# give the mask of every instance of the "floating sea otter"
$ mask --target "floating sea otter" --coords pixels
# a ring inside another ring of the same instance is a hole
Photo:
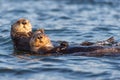
[[[120,51],[119,47],[115,46],[117,47],[113,46],[115,47],[109,46],[104,46],[105,44],[101,46],[102,45],[99,45],[95,46],[97,45],[82,46],[78,45],[80,46],[69,46],[68,42],[65,41],[61,42],[61,44],[59,46],[55,47],[53,46],[48,36],[45,34],[43,29],[40,29],[36,31],[32,36],[30,42],[31,51],[35,53],[37,53],[43,55],[47,55],[45,54],[52,55],[60,55],[69,54],[74,55],[89,56],[97,56],[112,55],[116,55],[117,52],[117,55]],[[112,37],[107,40],[101,42],[101,44],[106,41],[108,41],[108,43],[112,43],[113,41],[113,37]],[[116,54],[113,54],[114,53]]]
[[[31,23],[26,19],[22,18],[17,21],[12,25],[11,26],[11,36],[13,43],[15,51],[16,50],[29,51],[30,51],[30,48],[29,41],[31,37],[32,32],[32,28]]]

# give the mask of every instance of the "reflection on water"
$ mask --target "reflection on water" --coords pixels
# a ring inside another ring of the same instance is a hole
[[[13,49],[12,44],[9,33],[10,31],[11,24],[18,19],[22,17],[29,19],[33,25],[33,29],[41,28],[45,28],[46,32],[50,37],[53,41],[63,40],[71,42],[79,43],[85,41],[95,41],[104,40],[108,38],[108,37],[115,36],[115,38],[119,40],[120,34],[119,35],[120,25],[120,1],[118,0],[58,0],[26,0],[28,1],[22,0],[0,0],[0,79],[3,80],[9,80],[7,79],[16,80],[69,80],[95,80],[93,79],[100,80],[119,80],[120,78],[120,69],[119,71],[120,66],[119,57],[104,57],[98,58],[94,57],[72,56],[32,56],[25,54],[27,55],[13,55],[14,50]]]

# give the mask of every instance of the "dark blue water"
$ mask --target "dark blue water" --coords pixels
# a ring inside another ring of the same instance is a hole
[[[120,80],[120,56],[116,57],[95,57],[73,56],[60,56],[54,57],[56,56],[44,57],[37,56],[21,55],[13,55],[13,49],[12,44],[9,33],[10,33],[10,28],[12,23],[20,18],[25,18],[30,20],[33,26],[33,29],[41,28],[45,28],[47,35],[54,41],[63,40],[71,42],[80,43],[84,41],[98,41],[106,39],[114,35],[116,39],[119,40],[120,34],[120,0],[0,0],[0,80]]]

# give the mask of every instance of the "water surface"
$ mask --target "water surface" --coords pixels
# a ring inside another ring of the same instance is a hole
[[[47,57],[33,56],[23,55],[25,56],[17,55],[13,55],[13,49],[11,40],[10,35],[9,36],[11,24],[20,18],[25,18],[30,20],[33,26],[33,29],[41,28],[45,28],[47,34],[50,38],[50,39],[54,41],[63,40],[71,42],[80,43],[84,41],[97,41],[104,40],[114,35],[116,39],[119,40],[120,34],[120,1],[118,0],[0,0],[0,79],[3,80],[10,80],[8,79],[15,80],[119,80],[120,78],[120,60],[119,62],[120,57],[95,57],[73,56],[53,56]]]

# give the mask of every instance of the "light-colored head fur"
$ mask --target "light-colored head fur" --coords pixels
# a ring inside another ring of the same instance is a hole
[[[14,37],[14,34],[19,33],[27,33],[32,31],[32,26],[30,22],[29,21],[29,20],[22,18],[17,21],[12,25],[11,26],[11,33]]]
[[[48,36],[44,33],[44,29],[40,29],[35,32],[34,33],[31,38],[30,41],[30,43],[31,51],[39,53],[38,52],[38,51],[41,52],[47,52],[45,51],[49,50],[53,48],[53,46]]]

